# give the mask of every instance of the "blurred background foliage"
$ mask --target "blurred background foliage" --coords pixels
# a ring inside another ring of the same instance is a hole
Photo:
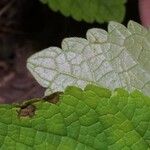
[[[108,22],[111,20],[120,22],[123,21],[125,13],[125,5],[126,0],[87,0],[81,1],[83,0],[40,0],[42,3],[47,4],[49,8],[56,12],[59,11],[65,16],[68,17],[70,16],[76,20],[79,21],[83,20],[83,21],[91,23],[94,22],[94,21],[99,23]]]

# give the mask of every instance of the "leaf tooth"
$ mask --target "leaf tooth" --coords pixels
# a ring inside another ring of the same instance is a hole
[[[79,52],[83,52],[82,51],[87,44],[88,46],[88,41],[86,39],[82,38],[74,37],[70,37],[72,38],[66,38],[63,40],[61,46],[62,44],[62,49],[65,51]]]
[[[108,97],[108,99],[111,95],[111,91],[110,90],[103,87],[97,86],[98,85],[88,84],[84,89],[84,91],[92,91],[98,95],[98,96],[103,97]]]
[[[127,28],[128,26],[129,31],[133,33],[140,34],[144,35],[148,33],[146,32],[148,32],[146,28],[145,28],[141,25],[140,24],[135,22],[135,21],[130,20],[128,23]]]
[[[104,30],[96,28],[92,28],[94,29],[89,29],[87,32],[86,36],[89,42],[92,43],[102,43],[106,42],[108,37],[108,33]]]
[[[114,35],[112,36],[117,38],[118,37],[124,40],[129,36],[131,35],[131,34],[124,25],[118,23],[113,21],[111,21],[108,26],[108,31],[110,35]]]

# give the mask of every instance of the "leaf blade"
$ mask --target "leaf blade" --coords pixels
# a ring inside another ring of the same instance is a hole
[[[136,23],[130,21],[128,28],[118,23],[114,22],[110,22],[108,28],[108,32],[101,29],[91,29],[87,31],[87,39],[79,38],[67,38],[63,40],[62,44],[62,48],[57,48],[51,47],[34,55],[29,58],[27,62],[27,66],[33,75],[41,85],[47,88],[46,95],[50,94],[53,92],[62,91],[68,86],[75,85],[84,88],[86,85],[91,83],[97,85],[101,85],[108,88],[113,89],[123,87],[130,91],[137,89],[141,91],[145,94],[149,95],[150,87],[150,75],[149,71],[150,69],[149,65],[150,61],[150,46],[148,43],[150,39],[148,35],[149,35],[149,31]],[[137,44],[135,44],[137,40]]]
[[[117,1],[110,0],[107,2],[104,0],[85,0],[84,2],[79,0],[40,0],[43,4],[47,4],[53,11],[59,11],[65,16],[72,16],[75,20],[79,21],[83,20],[87,22],[92,22],[96,21],[100,23],[107,22],[111,20],[119,21],[120,22],[123,20],[125,12],[125,8],[124,5],[126,1],[127,0],[115,0]]]
[[[85,91],[75,87],[69,87],[65,90],[64,94],[60,96],[60,101],[56,104],[52,104],[48,102],[42,101],[35,102],[31,103],[36,107],[35,115],[31,118],[27,117],[18,117],[16,110],[19,109],[12,105],[1,105],[0,108],[1,115],[0,118],[0,146],[2,150],[11,148],[15,148],[16,150],[23,149],[42,149],[47,150],[51,148],[52,150],[59,149],[63,150],[70,149],[72,150],[77,149],[82,149],[84,148],[88,150],[105,149],[118,149],[129,148],[135,150],[147,150],[150,146],[149,136],[150,128],[150,117],[149,119],[150,111],[150,97],[145,97],[142,93],[138,92],[130,93],[122,89],[117,90],[112,92],[107,89],[101,87],[97,87],[93,85],[88,85]]]

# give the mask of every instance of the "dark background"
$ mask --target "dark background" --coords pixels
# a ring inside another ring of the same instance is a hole
[[[75,21],[70,17],[66,18],[58,12],[54,12],[50,10],[47,6],[42,4],[37,0],[0,0],[0,103],[9,103],[18,101],[22,101],[26,99],[43,96],[44,89],[38,85],[27,70],[26,67],[26,60],[29,56],[35,52],[50,46],[60,46],[63,38],[75,36],[80,37],[85,37],[86,31],[90,28],[96,27],[100,28],[107,29],[107,23],[102,24],[94,23],[87,23],[83,21],[79,22]],[[138,4],[137,0],[128,0],[126,4],[126,14],[123,23],[125,26],[129,20],[133,20],[140,23],[139,15],[138,10]],[[4,9],[6,11],[1,14]]]

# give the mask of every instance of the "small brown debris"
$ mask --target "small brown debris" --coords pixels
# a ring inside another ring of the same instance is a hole
[[[30,105],[25,106],[20,108],[20,110],[18,112],[18,116],[23,117],[30,116],[28,117],[33,117],[35,114],[36,107],[35,106],[30,104]]]
[[[59,102],[60,93],[61,94],[64,92],[56,92],[54,93],[49,96],[44,97],[44,100],[49,102],[55,104],[58,102]]]

